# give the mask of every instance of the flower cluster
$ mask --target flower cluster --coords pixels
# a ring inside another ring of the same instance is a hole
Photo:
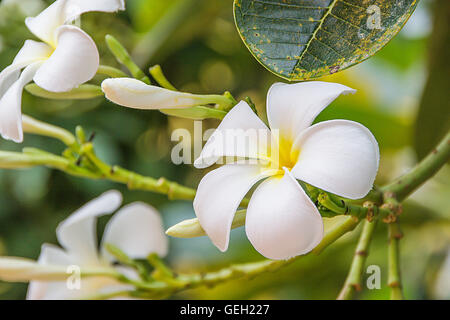
[[[324,232],[323,219],[317,207],[305,190],[309,187],[350,199],[362,199],[372,188],[379,165],[379,149],[376,139],[366,127],[348,120],[336,120],[314,123],[315,119],[325,108],[342,94],[355,93],[353,89],[340,84],[316,81],[293,84],[275,83],[267,94],[267,126],[245,101],[238,102],[223,95],[198,95],[150,85],[150,80],[138,72],[130,72],[139,75],[134,78],[124,77],[104,80],[101,86],[106,98],[122,106],[140,109],[158,109],[169,114],[197,118],[209,110],[218,111],[217,117],[222,121],[205,145],[194,166],[199,169],[207,168],[224,159],[233,159],[226,164],[207,173],[200,182],[193,203],[194,210],[201,227],[218,249],[227,251],[234,216],[248,193],[245,227],[247,237],[257,251],[271,260],[284,260],[310,252],[322,241]],[[117,275],[132,279],[139,277],[136,270],[116,263],[116,257],[107,250],[109,244],[116,247],[131,260],[145,258],[152,253],[161,257],[166,255],[168,244],[158,212],[151,206],[141,203],[133,203],[119,210],[107,224],[99,250],[97,245],[96,218],[117,211],[122,200],[118,191],[109,191],[81,208],[60,224],[56,232],[61,247],[44,244],[38,262],[16,258],[0,258],[0,279],[14,281],[31,281],[28,292],[28,299],[68,299],[128,290],[129,285],[109,275]],[[90,11],[113,12],[126,9],[124,0],[57,0],[36,17],[26,19],[27,28],[43,42],[27,40],[11,64],[0,73],[0,134],[6,139],[22,143],[24,130],[56,134],[54,130],[21,114],[21,99],[23,88],[32,80],[40,88],[53,93],[68,92],[93,78],[99,68],[99,55],[95,42],[82,30],[71,23],[82,14]],[[68,268],[74,267],[91,276],[81,279],[81,286],[76,290],[69,289],[66,282]],[[123,48],[122,60],[130,60]],[[75,138],[69,135],[70,145]],[[131,69],[141,70],[131,64]]]
[[[81,0],[57,0],[37,16],[27,18],[25,22],[29,30],[42,41],[26,40],[24,45],[15,58],[12,64],[3,70],[0,74],[0,133],[4,138],[19,142],[23,141],[21,110],[21,99],[24,86],[33,80],[39,87],[51,92],[64,92],[69,91],[89,80],[96,74],[99,64],[99,55],[96,45],[89,35],[78,27],[70,24],[82,14],[91,11],[113,12],[126,9],[124,0],[103,0],[99,1]]]
[[[91,201],[75,212],[58,226],[56,234],[62,248],[49,244],[43,244],[37,264],[17,258],[0,258],[0,278],[15,281],[22,281],[35,280],[30,282],[27,299],[73,299],[87,297],[94,294],[104,294],[126,290],[129,286],[107,276],[112,273],[123,274],[132,279],[137,278],[136,270],[123,266],[114,266],[115,259],[106,249],[106,245],[113,245],[125,253],[128,257],[136,259],[145,259],[148,255],[155,253],[162,257],[166,255],[168,248],[168,242],[163,230],[162,222],[158,212],[151,206],[139,202],[130,204],[122,208],[111,218],[106,226],[99,252],[98,247],[96,229],[96,221],[98,217],[112,213],[118,209],[122,201],[121,193],[115,191],[110,191]],[[78,276],[92,270],[99,275],[78,280],[78,285],[69,286],[65,278],[74,270],[79,270]],[[60,277],[61,281],[53,281]]]

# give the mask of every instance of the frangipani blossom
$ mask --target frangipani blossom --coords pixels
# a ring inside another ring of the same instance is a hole
[[[105,249],[105,244],[112,244],[134,259],[145,258],[152,253],[156,253],[161,257],[167,254],[168,242],[164,232],[161,219],[157,211],[151,206],[141,203],[133,203],[122,208],[110,219],[105,229],[99,251],[96,230],[96,221],[98,217],[109,214],[117,210],[123,200],[119,191],[109,191],[88,203],[60,224],[56,231],[57,237],[62,248],[48,244],[43,244],[38,263],[47,268],[59,268],[63,266],[80,268],[81,274],[84,269],[117,270],[113,265],[114,259]],[[121,284],[110,277],[98,277],[82,278],[79,289],[68,288],[66,281],[31,281],[28,291],[27,299],[75,299],[97,294],[114,292],[129,289],[129,285]],[[136,277],[135,271],[129,268],[121,267],[119,271],[131,278]],[[28,267],[24,261],[23,268]]]
[[[37,16],[27,18],[25,22],[29,30],[43,42],[27,39],[11,65],[5,68],[0,74],[0,133],[4,138],[19,142],[23,142],[23,136],[21,114],[21,100],[23,88],[32,80],[40,87],[51,92],[65,92],[73,89],[93,78],[97,71],[99,64],[99,55],[96,45],[89,35],[76,26],[68,24],[84,13],[94,11],[113,12],[126,9],[124,0],[57,0]]]
[[[248,205],[245,225],[247,237],[258,252],[268,258],[276,260],[287,259],[311,251],[323,239],[323,223],[320,213],[296,179],[346,198],[354,199],[363,198],[371,189],[379,166],[379,150],[377,142],[369,130],[360,124],[345,120],[335,120],[312,124],[317,115],[341,94],[354,93],[354,89],[338,84],[314,81],[295,84],[276,84],[271,87],[267,99],[267,112],[270,129],[262,122],[245,102],[241,102],[230,111],[206,144],[200,156],[193,164],[198,168],[208,167],[222,157],[235,157],[247,159],[244,163],[240,161],[225,165],[208,173],[200,182],[194,202],[194,209],[202,227],[215,245],[223,252],[228,248],[230,230],[234,215],[242,199],[255,184],[263,180],[252,194]],[[253,130],[259,134],[242,137],[248,143],[240,144],[235,138]],[[267,144],[261,136],[269,137]],[[260,148],[251,148],[257,144]],[[266,144],[265,150],[260,149]]]

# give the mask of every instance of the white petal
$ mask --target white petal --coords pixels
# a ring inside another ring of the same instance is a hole
[[[195,160],[194,165],[197,168],[204,168],[212,165],[220,158],[225,156],[258,159],[266,159],[270,153],[269,149],[271,134],[267,127],[255,113],[254,113],[246,102],[241,101],[225,116],[218,127],[208,140],[203,149],[198,159]]]
[[[21,114],[21,105],[23,88],[27,83],[31,81],[40,64],[36,64],[26,69],[20,78],[21,69],[48,57],[52,51],[50,47],[43,43],[31,40],[27,40],[16,56],[12,64],[4,69],[0,74],[0,133],[5,139],[9,139],[18,142],[22,142],[23,138]]]
[[[104,289],[117,291],[124,290],[130,290],[130,286],[118,284],[115,280],[103,277],[82,278],[80,284],[80,289],[69,289],[67,285],[67,279],[62,281],[31,281],[28,288],[27,300],[51,300],[74,299],[78,299],[96,294],[106,293]],[[54,245],[44,244],[42,248],[38,263],[44,265],[52,265],[69,267],[74,266],[79,267],[82,272],[83,267],[76,256],[70,256],[62,249]],[[126,268],[121,268],[120,272],[128,276],[134,276],[133,272]],[[66,268],[65,272],[68,276],[71,270]]]
[[[165,109],[186,108],[205,104],[210,102],[204,96],[170,90],[152,85],[148,85],[141,81],[130,78],[117,78],[113,79],[107,79],[102,82],[102,89],[108,99],[114,103],[123,106],[136,109],[154,110],[157,109]]]
[[[52,50],[49,46],[44,43],[31,40],[26,40],[23,46],[18,53],[15,58],[12,64],[4,69],[0,74],[0,97],[2,97],[12,84],[17,81],[20,75],[20,70],[33,63],[39,60],[47,59],[51,54]]]
[[[124,0],[57,0],[51,5],[37,16],[27,18],[25,22],[30,31],[34,33],[39,38],[55,47],[57,42],[56,37],[56,32],[57,28],[64,24],[73,20],[85,12],[97,11],[112,12],[125,9],[125,5]]]
[[[99,197],[91,201],[75,212],[68,218],[59,225],[56,231],[59,242],[71,256],[75,257],[79,263],[88,264],[90,263],[95,264],[98,260],[98,245],[96,233],[96,221],[97,217],[114,212],[120,205],[122,201],[121,194],[117,191],[112,190],[103,194]]]
[[[280,138],[288,142],[292,143],[300,133],[311,125],[319,113],[324,109],[341,94],[354,93],[355,90],[340,84],[316,81],[292,84],[276,83],[270,88],[267,98],[267,114],[271,130],[279,129]]]
[[[111,244],[119,248],[130,257],[136,259],[145,258],[152,253],[156,253],[161,257],[166,256],[168,249],[168,241],[164,231],[161,217],[156,209],[146,204],[137,202],[124,207],[113,216],[107,225],[104,234],[102,244],[102,254],[106,256],[110,262],[115,259],[105,250],[105,244]]]
[[[65,8],[65,22],[71,21],[79,16],[84,13],[96,11],[99,12],[110,12],[108,13],[116,12],[120,10],[125,10],[125,0],[71,0],[67,0],[67,4]]]
[[[296,144],[300,150],[300,156],[292,172],[295,177],[319,188],[350,199],[358,199],[363,197],[371,190],[377,173],[379,162],[379,149],[377,141],[367,128],[358,123],[345,120],[333,120],[319,123],[306,130],[299,138]]]
[[[55,281],[43,283],[43,287],[35,289],[30,284],[29,291],[33,289],[33,295],[27,296],[27,300],[73,300],[86,299],[92,296],[127,290],[132,290],[133,286],[120,283],[115,279],[104,277],[89,277],[80,279],[80,288],[68,289],[67,281]],[[41,291],[34,291],[41,289]]]
[[[50,57],[53,51],[53,48],[46,44],[42,42],[38,42],[33,40],[26,40],[23,46],[18,53],[13,61],[13,65],[18,64],[29,64],[36,61],[40,60],[44,60]]]
[[[200,224],[213,243],[222,251],[226,251],[228,247],[230,230],[234,215],[242,199],[254,184],[269,175],[261,167],[254,165],[228,164],[208,173],[201,181],[197,190],[193,205]]]
[[[24,86],[31,81],[34,75],[41,65],[41,62],[36,62],[26,67],[17,81],[12,84],[0,99],[0,133],[3,138],[19,143],[23,141],[22,118],[21,110],[22,94]]]
[[[288,259],[295,256],[307,253],[317,246],[323,237],[323,221],[316,207],[305,193],[296,180],[287,171],[283,177],[272,177],[263,182],[255,191],[252,196],[247,210],[246,223],[246,229],[247,237],[258,252],[270,259],[279,260]]]
[[[11,65],[5,68],[0,74],[0,99],[14,83],[15,82],[19,79],[21,69],[27,65],[25,64],[14,64],[16,65]]]
[[[43,244],[41,250],[41,252],[38,261],[39,264],[48,265],[55,265],[68,266],[72,264],[72,261],[65,251],[60,248],[53,245],[47,244]],[[49,287],[53,293],[61,294],[61,293],[66,291],[67,289],[64,282],[56,282],[61,283],[60,288],[62,290],[59,290],[53,286],[55,282],[39,281],[31,281],[28,287],[27,300],[39,300],[46,299],[46,297],[49,293]]]
[[[29,17],[25,19],[25,23],[29,30],[40,39],[45,42],[55,47],[56,45],[56,29],[60,26],[64,24],[64,8],[67,0],[58,0],[54,2],[37,16],[35,17]]]
[[[38,71],[34,78],[35,83],[40,87],[51,92],[64,92],[69,91],[88,81],[94,77],[98,69],[99,63],[99,54],[96,46],[92,39],[83,31],[77,27],[73,26],[63,26],[58,29],[58,45],[54,52]]]
[[[70,290],[68,289],[66,281],[54,281],[50,282],[42,281],[31,281],[29,284],[26,299],[29,300],[57,300],[68,299],[71,295],[74,300],[76,297],[73,293],[77,293],[77,290]]]
[[[69,265],[73,263],[73,259],[61,248],[57,246],[50,244],[43,244],[41,248],[41,252],[38,261],[40,264],[47,265]]]

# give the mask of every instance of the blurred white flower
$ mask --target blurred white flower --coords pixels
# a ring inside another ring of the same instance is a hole
[[[14,281],[39,280],[30,282],[27,299],[75,299],[97,294],[108,293],[129,289],[127,285],[120,283],[113,278],[102,276],[92,276],[80,279],[79,287],[71,288],[66,280],[69,270],[94,274],[98,269],[98,274],[121,273],[131,278],[137,277],[135,271],[129,268],[113,266],[114,258],[105,248],[106,243],[113,245],[134,259],[145,258],[152,253],[156,253],[161,257],[167,254],[168,242],[164,232],[162,222],[158,212],[152,207],[142,203],[133,203],[122,208],[112,217],[106,226],[99,251],[96,230],[96,221],[98,217],[111,213],[118,209],[122,201],[121,194],[116,191],[109,191],[88,203],[60,224],[56,231],[57,237],[62,248],[55,245],[43,244],[38,263],[29,260],[17,258],[0,258],[0,279]]]
[[[230,111],[206,144],[200,156],[193,164],[198,168],[207,167],[223,157],[236,157],[248,160],[227,164],[208,173],[200,182],[194,202],[194,209],[202,227],[215,245],[223,252],[228,248],[230,229],[234,215],[242,199],[257,182],[266,178],[253,192],[248,206],[245,225],[247,236],[255,249],[269,259],[286,259],[309,252],[320,242],[323,236],[323,223],[319,211],[296,180],[301,180],[319,188],[347,198],[355,199],[364,197],[372,187],[379,166],[379,148],[376,140],[367,128],[355,122],[344,120],[327,121],[312,125],[317,115],[341,94],[351,93],[355,90],[339,84],[314,81],[288,85],[279,83],[272,86],[267,96],[267,114],[271,130],[262,122],[245,102],[241,102]],[[247,134],[253,131],[258,134]]]
[[[99,64],[99,55],[96,45],[89,35],[76,26],[68,24],[84,13],[94,11],[113,12],[126,9],[124,0],[57,0],[37,16],[27,18],[25,22],[29,30],[43,42],[27,40],[15,58],[12,64],[3,70],[0,74],[0,133],[4,138],[19,142],[23,142],[23,136],[21,114],[21,98],[23,89],[26,84],[32,81],[45,90],[53,92],[66,92],[91,79],[96,74]]]
[[[27,15],[31,15],[35,14],[41,10],[42,10],[45,5],[43,1],[41,0],[2,0],[4,1],[0,2],[0,7],[3,6],[18,6],[18,7],[23,13]]]

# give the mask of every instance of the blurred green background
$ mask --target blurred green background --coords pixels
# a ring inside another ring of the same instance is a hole
[[[357,66],[323,79],[345,84],[358,90],[357,94],[340,98],[319,116],[318,121],[336,118],[355,120],[367,126],[378,139],[381,149],[382,161],[377,183],[382,184],[406,171],[428,152],[449,128],[449,44],[450,1],[446,0],[423,0],[403,30],[388,45],[372,58]],[[113,34],[132,52],[135,60],[145,69],[159,63],[169,79],[181,90],[196,93],[222,93],[229,89],[238,99],[249,95],[263,115],[267,88],[278,79],[259,65],[243,45],[235,29],[232,14],[232,0],[127,0],[127,11],[119,14],[88,13],[82,17],[82,27],[95,39],[102,57],[102,63],[119,67],[105,46],[104,35]],[[181,201],[171,202],[164,196],[138,191],[129,191],[121,185],[72,177],[60,172],[43,168],[34,168],[27,170],[0,170],[0,254],[37,258],[43,242],[56,243],[55,230],[58,223],[87,201],[112,188],[122,191],[126,203],[138,200],[151,204],[162,211],[166,227],[195,216],[191,203]],[[23,93],[23,112],[41,120],[64,127],[73,132],[76,125],[82,125],[87,132],[96,132],[95,147],[100,157],[106,161],[146,175],[171,179],[192,187],[196,186],[205,172],[188,165],[173,165],[170,159],[171,148],[175,145],[170,139],[171,131],[181,127],[193,129],[193,121],[166,116],[156,111],[131,110],[114,105],[101,98],[82,102],[45,100]],[[405,294],[408,299],[450,299],[450,169],[446,167],[408,200],[401,221],[405,236],[400,244]],[[280,271],[264,275],[250,281],[234,281],[216,288],[185,291],[173,298],[226,299],[334,299],[345,279],[351,260],[358,233],[359,228],[317,257],[307,257]],[[185,240],[171,239],[169,263],[180,271],[213,269],[233,263],[258,260],[262,258],[247,241],[243,227],[233,231],[229,252],[221,254],[206,237]],[[0,1],[0,70],[9,65],[25,40],[34,38],[24,25],[24,17],[35,15],[52,1],[30,0],[4,1]],[[387,228],[382,223],[377,230],[368,263],[381,266],[383,287],[379,290],[364,290],[358,298],[388,299],[387,276]],[[65,147],[57,141],[27,134],[22,146],[0,140],[0,150],[20,150],[26,146],[38,147],[59,154]],[[0,299],[24,299],[26,291],[26,284],[0,283]],[[204,122],[204,128],[217,126],[218,122],[213,120]],[[99,226],[100,233],[108,218],[103,218]]]

